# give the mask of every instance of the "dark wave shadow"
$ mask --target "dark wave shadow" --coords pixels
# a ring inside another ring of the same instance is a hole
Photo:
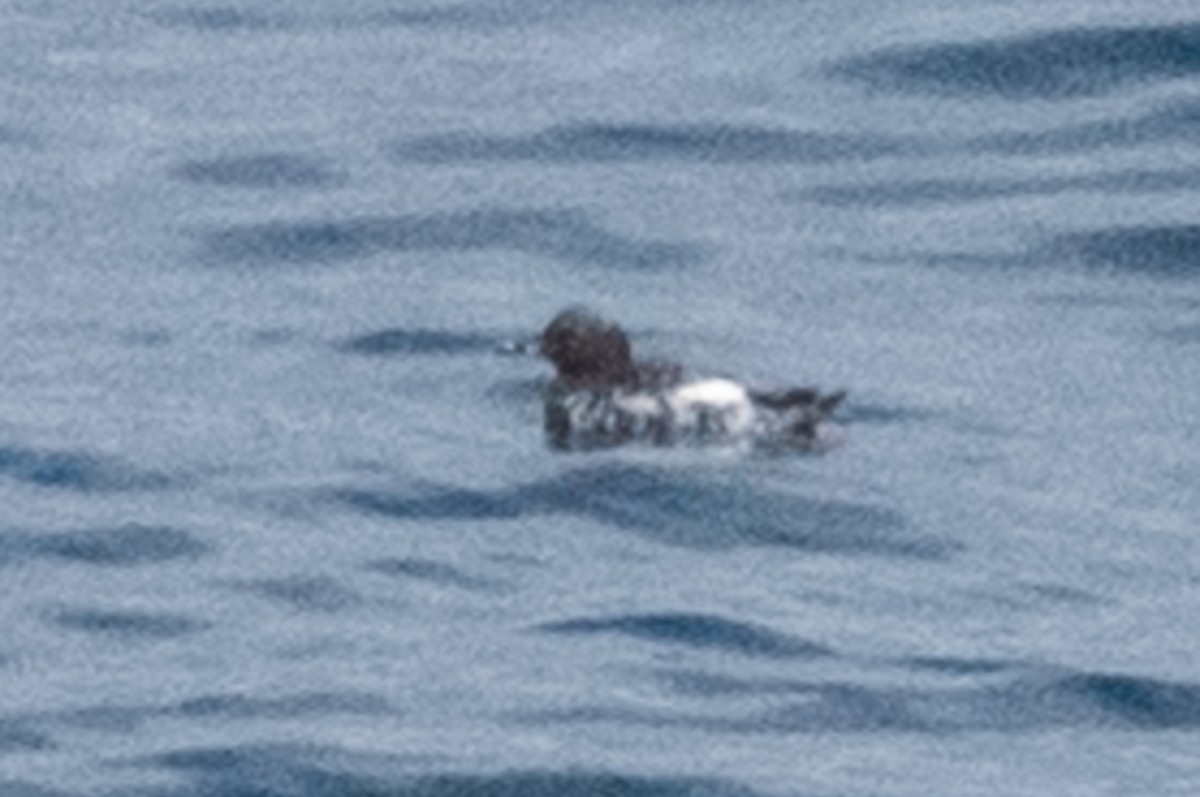
[[[104,567],[125,567],[160,563],[184,559],[197,559],[210,553],[210,547],[185,531],[169,527],[144,526],[132,524],[109,528],[97,528],[51,533],[0,533],[0,566],[7,561],[26,559],[40,559],[62,561]]]
[[[358,593],[344,586],[334,579],[326,576],[292,576],[286,577],[235,582],[233,587],[305,613],[335,613],[355,608],[361,604],[363,599]]]
[[[684,672],[680,690],[689,696],[721,699],[726,696],[769,698],[770,708],[739,716],[586,707],[560,711],[529,712],[513,716],[514,721],[539,724],[606,722],[619,724],[698,728],[716,732],[785,734],[858,733],[896,732],[945,734],[971,732],[1025,733],[1070,728],[1153,731],[1193,730],[1200,727],[1200,685],[1129,676],[1094,673],[1011,673],[1019,668],[971,661],[949,663],[948,673],[958,681],[977,679],[977,685],[939,688],[884,687],[853,683],[699,675]]]
[[[498,28],[533,24],[562,15],[546,4],[536,3],[517,4],[500,2],[470,4],[464,3],[441,6],[432,6],[392,8],[370,16],[371,25],[458,31]]]
[[[683,161],[717,164],[777,163],[826,163],[838,161],[859,161],[923,151],[925,146],[913,140],[895,137],[826,133],[716,124],[580,123],[553,127],[528,135],[490,136],[468,133],[448,133],[403,140],[392,147],[393,156],[403,162],[439,164],[466,162],[534,162],[562,164]]]
[[[606,797],[752,797],[755,793],[746,788],[731,783],[697,778],[630,776],[607,772],[580,772],[524,771],[495,775],[458,773],[454,774],[429,775],[413,779],[397,792],[404,797],[595,797],[600,794]]]
[[[39,144],[39,138],[31,131],[25,129],[4,124],[0,124],[0,147],[6,146],[23,147],[31,147]]]
[[[34,719],[52,726],[62,726],[94,732],[132,734],[142,729],[146,723],[158,716],[159,712],[144,706],[104,703],[40,715],[35,715]]]
[[[399,579],[427,582],[438,586],[453,587],[470,591],[493,591],[501,585],[494,580],[470,575],[451,565],[434,560],[411,557],[404,558],[385,558],[373,560],[366,565],[367,569],[376,573]]]
[[[632,8],[642,14],[663,10],[693,10],[714,5],[729,5],[728,0],[656,0],[631,3],[626,0],[485,0],[485,2],[457,2],[439,6],[431,5],[413,5],[400,9],[391,9],[368,17],[372,24],[434,29],[461,30],[487,29],[520,25],[525,26],[564,19],[578,20],[582,14],[598,9],[621,10]]]
[[[1081,702],[1091,709],[1098,709],[1105,716],[1123,725],[1129,724],[1142,729],[1162,730],[1200,727],[1200,685],[1188,683],[1177,683],[1148,678],[1095,673],[1083,673],[1064,678],[1054,685],[1064,699]]]
[[[497,339],[483,334],[455,332],[440,330],[391,328],[354,337],[341,343],[339,349],[349,353],[365,355],[451,355],[475,353],[495,352],[502,343]]]
[[[564,510],[578,513],[623,528],[638,531],[658,541],[684,545],[721,548],[748,545],[780,545],[813,552],[938,557],[949,552],[951,545],[907,534],[905,518],[897,511],[873,505],[757,491],[748,487],[710,482],[663,470],[612,466],[574,470],[535,489]]]
[[[286,15],[268,15],[248,10],[240,6],[211,6],[189,5],[158,11],[150,14],[150,18],[165,28],[191,30],[204,33],[254,33],[286,30],[296,26],[296,19]]]
[[[406,3],[378,10],[348,8],[332,5],[302,15],[279,12],[261,13],[233,5],[216,6],[184,5],[149,14],[151,20],[168,29],[193,31],[204,34],[248,34],[298,30],[311,31],[349,31],[400,28],[432,33],[490,31],[518,26],[527,27],[564,20],[577,21],[581,15],[597,10],[626,11],[627,0],[486,0],[482,2],[481,1]],[[676,10],[692,10],[712,5],[730,5],[729,0],[655,0],[636,4],[636,11],[642,14]]]
[[[221,720],[316,718],[339,715],[383,716],[395,714],[396,710],[382,695],[359,692],[304,692],[275,698],[261,698],[238,694],[207,695],[186,700],[160,713],[164,715],[188,718],[211,718]]]
[[[233,155],[209,159],[184,161],[169,170],[174,178],[197,185],[209,185],[221,187],[260,189],[312,188],[328,186],[337,181],[337,176],[324,162],[307,156],[285,153],[268,153],[252,155]]]
[[[966,150],[973,152],[991,152],[1008,155],[1030,156],[1082,153],[1107,149],[1132,149],[1154,144],[1180,142],[1200,142],[1200,102],[1186,100],[1166,104],[1140,116],[1114,118],[1040,131],[1005,132],[976,137],[967,142]],[[1180,168],[1179,172],[1186,173],[1190,170]]]
[[[31,729],[19,722],[0,717],[0,756],[7,754],[50,751],[56,749],[57,745],[49,736]]]
[[[81,797],[81,795],[43,787],[28,782],[9,780],[0,780],[0,793],[8,797]]]
[[[1133,273],[1162,278],[1190,278],[1200,275],[1200,224],[1143,226],[1120,227],[1061,235],[1054,239],[1049,248],[1051,256],[1065,257],[1095,270],[1122,273]]]
[[[1047,606],[1055,604],[1062,605],[1067,604],[1088,607],[1098,607],[1111,601],[1094,592],[1060,584],[1045,582],[1039,582],[1019,581],[1014,585],[1029,598]]]
[[[336,502],[361,512],[380,515],[399,520],[507,520],[554,510],[534,500],[526,506],[520,506],[520,497],[513,491],[498,491],[494,493],[483,491],[443,489],[424,494],[417,492],[411,494],[352,488],[339,488],[330,492],[327,496]]]
[[[617,465],[578,468],[544,481],[492,491],[435,487],[398,492],[346,488],[333,491],[327,497],[356,510],[400,520],[505,520],[553,513],[581,516],[641,534],[658,542],[689,547],[722,549],[750,545],[779,545],[812,552],[942,558],[957,550],[955,543],[910,533],[900,512],[873,505],[757,491],[749,487],[718,483],[662,469]]]
[[[167,330],[160,327],[150,327],[138,328],[134,327],[121,332],[116,338],[121,345],[134,347],[158,349],[164,348],[178,341],[178,337]]]
[[[162,640],[192,635],[206,630],[210,624],[185,615],[166,612],[151,612],[78,608],[61,608],[47,613],[45,617],[47,622],[63,629],[123,640],[148,639]]]
[[[160,705],[102,703],[57,711],[20,715],[0,720],[0,753],[4,748],[3,738],[6,728],[17,729],[14,738],[40,739],[28,728],[83,730],[91,732],[130,734],[142,731],[148,723],[160,720],[209,720],[226,723],[239,721],[309,719],[347,715],[373,717],[394,715],[397,711],[386,698],[377,694],[346,691],[309,691],[274,697],[256,697],[235,693],[201,695],[172,704]]]
[[[664,684],[675,694],[691,698],[718,699],[726,697],[740,697],[748,694],[753,695],[763,695],[761,686],[751,687],[746,680],[735,676],[689,668],[675,667],[655,672],[656,679]]]
[[[345,13],[333,6],[328,12],[300,16],[276,11],[270,14],[247,10],[239,6],[184,6],[151,14],[151,19],[161,26],[169,29],[194,31],[205,34],[247,34],[302,30],[334,30],[377,29],[390,27],[458,31],[498,28],[531,23],[562,15],[551,6],[537,3],[523,5],[498,2],[485,4],[466,3],[437,6],[433,5],[385,9],[379,12],[363,13]]]
[[[872,425],[908,424],[932,421],[937,417],[936,413],[916,407],[859,401],[857,400],[839,407],[839,417],[848,424],[857,425],[863,424]]]
[[[6,476],[34,486],[90,492],[108,492],[154,490],[170,487],[171,480],[163,474],[140,469],[111,458],[80,452],[33,449],[0,445],[0,477]]]
[[[923,671],[952,676],[967,676],[988,675],[1011,671],[1017,666],[1013,662],[990,659],[969,658],[942,656],[915,656],[896,660],[896,664],[919,672]]]
[[[895,48],[839,61],[827,68],[831,74],[860,81],[887,90],[948,95],[995,96],[1012,100],[1050,99],[1055,100],[1101,95],[1134,84],[1189,77],[1200,74],[1200,24],[1184,24],[1120,28],[1072,28],[1011,38]]]
[[[755,624],[730,620],[717,615],[681,612],[668,613],[619,615],[608,617],[587,617],[544,623],[535,628],[540,632],[561,635],[618,634],[654,642],[693,648],[708,649],[758,657],[779,658],[813,658],[833,655],[832,651],[820,645]]]
[[[688,777],[626,775],[605,770],[518,770],[499,772],[424,771],[388,774],[368,774],[336,750],[325,748],[299,748],[256,746],[185,749],[141,759],[143,767],[167,771],[186,781],[186,785],[149,792],[145,797],[350,797],[538,797],[758,797],[757,793],[732,782]]]
[[[908,207],[942,204],[961,205],[965,203],[1032,196],[1037,197],[1051,196],[1071,192],[1094,191],[1112,194],[1142,194],[1200,190],[1200,169],[1183,168],[1166,170],[1128,170],[1095,174],[1037,178],[945,179],[901,180],[869,183],[820,185],[789,193],[789,199],[842,208],[878,208],[894,206]]]
[[[210,230],[201,235],[205,259],[223,264],[263,265],[281,263],[334,262],[364,258],[386,252],[512,250],[575,263],[623,269],[651,270],[687,267],[702,261],[704,252],[697,244],[632,239],[594,224],[585,213],[572,210],[484,209],[468,211],[386,217],[363,217],[340,221],[301,221],[243,225]]]
[[[1047,265],[1048,254],[1035,246],[1012,250],[976,251],[931,251],[913,250],[902,252],[875,253],[871,252],[848,252],[844,250],[833,250],[835,255],[846,257],[865,264],[905,265],[964,270],[988,269],[1005,270],[1033,270]],[[1058,265],[1052,261],[1050,265]]]
[[[728,674],[695,669],[674,667],[655,672],[656,677],[677,694],[708,699],[755,697],[756,698],[785,696],[797,692],[806,693],[812,689],[812,683],[786,678],[746,678]],[[1029,669],[1016,662],[990,659],[938,656],[914,656],[882,661],[888,664],[917,673],[928,673],[956,680],[968,680],[1005,674],[1021,674]],[[817,657],[832,657],[841,655],[834,650],[818,647]]]
[[[1006,251],[976,252],[969,251],[947,252],[916,251],[899,254],[854,253],[850,256],[865,263],[912,264],[928,267],[973,270],[981,269],[1034,271],[1047,268],[1076,269],[1102,276],[1139,275],[1152,279],[1190,279],[1200,274],[1200,260],[1195,253],[1200,250],[1200,224],[1121,226],[1052,235],[1025,248]]]
[[[1178,345],[1192,346],[1200,344],[1200,324],[1190,324],[1170,327],[1159,331],[1156,337],[1167,342]]]

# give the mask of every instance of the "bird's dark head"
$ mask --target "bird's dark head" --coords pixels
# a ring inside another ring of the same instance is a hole
[[[601,389],[627,386],[637,381],[637,374],[628,337],[619,327],[582,308],[570,308],[559,313],[541,333],[539,352],[555,366],[558,378],[568,387]]]

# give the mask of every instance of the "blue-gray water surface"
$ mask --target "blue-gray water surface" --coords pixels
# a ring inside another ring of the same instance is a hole
[[[1200,794],[1200,15],[1187,2],[747,0],[116,1],[105,5],[9,0],[0,15],[0,797],[874,797]],[[548,365],[511,352],[562,307],[582,302],[622,322],[641,351],[761,385],[846,388],[841,446],[821,456],[697,448],[557,453],[542,439],[540,393]]]

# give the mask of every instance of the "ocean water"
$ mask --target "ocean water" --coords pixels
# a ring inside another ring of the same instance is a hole
[[[1200,51],[1200,13],[1181,1],[503,0],[75,3],[7,0],[0,16],[0,797],[876,797],[1200,794]],[[842,447],[818,457],[638,448],[583,454],[552,452],[542,438],[539,393],[549,366],[503,350],[581,301],[623,323],[640,350],[764,385],[846,388]]]

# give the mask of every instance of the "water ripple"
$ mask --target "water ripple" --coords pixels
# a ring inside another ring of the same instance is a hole
[[[839,61],[829,68],[833,74],[856,79],[884,88],[909,92],[961,95],[992,95],[1014,100],[1075,98],[1108,93],[1131,84],[1188,77],[1200,74],[1200,24],[1117,28],[1070,28],[1005,39],[947,43],[895,48]]]
[[[1200,224],[1141,226],[1121,227],[1065,234],[1056,238],[1050,248],[1053,253],[1076,259],[1086,265],[1103,271],[1130,272],[1156,277],[1177,278],[1190,278],[1200,274]]]
[[[629,776],[605,772],[568,772],[536,771],[532,772],[513,772],[496,775],[474,774],[452,774],[432,775],[416,778],[403,786],[397,793],[405,797],[555,797],[688,797],[752,797],[755,793],[746,788],[725,782],[684,777],[651,777]]]
[[[10,753],[35,752],[52,750],[57,747],[51,738],[41,733],[32,730],[19,723],[0,718],[0,756]]]
[[[407,558],[385,558],[372,561],[366,566],[370,571],[396,578],[409,579],[429,582],[441,586],[449,586],[472,591],[493,590],[498,584],[492,580],[470,575],[446,563],[427,559],[409,557]]]
[[[264,189],[307,188],[329,185],[335,181],[335,174],[321,161],[306,156],[284,153],[269,153],[265,154],[228,156],[204,160],[190,160],[180,163],[171,170],[171,174],[178,179],[195,184],[226,187]]]
[[[35,784],[20,781],[0,780],[0,793],[7,797],[80,797],[80,796],[57,790],[42,787]],[[2,743],[0,743],[0,749],[2,749]]]
[[[36,486],[90,492],[111,492],[161,489],[169,485],[170,481],[165,475],[140,469],[116,460],[84,452],[33,449],[0,445],[0,474]]]
[[[327,576],[291,576],[285,577],[253,580],[235,583],[236,587],[303,612],[334,613],[353,608],[362,602],[361,596]]]
[[[690,547],[721,549],[746,545],[780,545],[813,552],[942,558],[958,550],[953,542],[911,533],[901,513],[875,505],[759,491],[743,486],[715,483],[662,469],[616,465],[573,469],[548,480],[489,491],[434,486],[401,491],[342,488],[326,494],[329,499],[357,510],[401,520],[502,520],[549,514],[581,515],[616,527],[638,532],[659,542]]]
[[[166,713],[189,718],[250,719],[280,719],[318,717],[346,714],[370,716],[391,714],[395,711],[384,698],[376,694],[344,692],[306,692],[277,698],[253,697],[241,694],[208,695],[185,700]]]
[[[1174,344],[1191,346],[1200,344],[1200,324],[1184,324],[1163,329],[1158,333],[1157,337],[1170,343]]]
[[[271,16],[247,10],[237,6],[221,6],[185,6],[158,12],[152,15],[153,19],[164,27],[188,29],[208,33],[230,33],[274,31],[287,29],[294,26],[295,20],[290,17],[277,15]]]
[[[32,146],[37,144],[39,139],[32,131],[17,127],[5,124],[0,124],[0,147],[9,146]]]
[[[1006,672],[1015,666],[1010,662],[985,659],[938,656],[916,656],[903,659],[897,663],[918,671],[929,671],[945,675],[962,676],[970,676]]]
[[[859,400],[843,409],[839,407],[839,414],[848,424],[859,425],[878,425],[911,424],[931,421],[936,418],[936,413],[919,407]]]
[[[865,262],[902,262],[934,267],[961,269],[996,269],[1075,268],[1106,276],[1133,274],[1152,279],[1169,280],[1191,279],[1200,274],[1200,260],[1195,255],[1200,249],[1200,224],[1148,224],[1108,227],[1054,234],[1021,249],[984,251],[913,251],[901,255],[862,253],[855,255]]]
[[[253,264],[326,262],[359,259],[386,252],[513,250],[575,263],[625,269],[653,270],[694,265],[703,259],[703,250],[696,244],[634,239],[596,225],[582,212],[573,210],[483,209],[467,211],[388,217],[362,217],[338,221],[268,222],[215,229],[202,234],[205,257],[226,264]]]
[[[454,2],[444,5],[411,5],[366,16],[367,20],[374,24],[456,31],[521,25],[526,26],[565,19],[577,20],[582,13],[600,8],[621,7],[627,0],[501,0],[486,0],[486,2]],[[633,7],[642,15],[656,11],[677,9],[692,11],[699,7],[727,2],[729,0],[642,0]]]
[[[555,634],[584,635],[616,633],[650,641],[699,648],[719,650],[753,656],[780,658],[797,657],[808,658],[832,655],[830,650],[817,644],[790,636],[756,624],[734,621],[715,615],[697,613],[677,612],[669,613],[620,615],[611,617],[580,618],[551,622],[536,626],[539,631]]]
[[[968,151],[997,153],[1018,156],[1031,156],[1080,153],[1106,149],[1130,149],[1160,143],[1200,143],[1200,102],[1187,100],[1167,103],[1139,116],[1118,117],[1045,130],[993,133],[970,139],[967,147]]]
[[[497,339],[482,334],[454,332],[443,330],[391,328],[354,337],[343,342],[340,347],[345,352],[366,355],[449,355],[495,351],[500,344]]]
[[[257,746],[183,749],[143,759],[143,766],[167,770],[187,780],[188,785],[150,794],[154,797],[201,797],[207,795],[274,797],[342,797],[349,795],[388,795],[394,797],[598,797],[757,797],[757,793],[730,781],[687,777],[629,775],[603,770],[514,770],[501,772],[431,771],[414,774],[365,774],[338,760],[345,757],[338,750]]]
[[[444,133],[405,140],[393,146],[393,155],[403,162],[444,163],[479,161],[517,162],[526,161],[562,164],[681,161],[721,164],[758,163],[821,163],[850,160],[863,160],[919,151],[923,148],[917,141],[892,137],[843,134],[715,124],[579,123],[552,127],[529,135],[489,136],[473,133]]]
[[[102,704],[67,710],[56,714],[44,715],[37,718],[44,721],[73,728],[108,733],[133,733],[141,729],[147,721],[153,717],[155,712],[142,706]]]
[[[857,683],[711,676],[684,673],[682,679],[671,676],[666,680],[681,687],[687,695],[714,702],[731,695],[770,697],[770,707],[739,716],[728,711],[717,715],[695,711],[639,710],[599,706],[523,713],[514,717],[515,721],[539,724],[603,722],[636,725],[693,727],[715,732],[789,734],[905,732],[912,733],[998,732],[1023,733],[1063,728],[1101,728],[1150,731],[1194,730],[1200,727],[1200,685],[1124,675],[1081,672],[1038,673],[1027,670],[1003,677],[1018,668],[966,663],[941,672],[959,681],[975,679],[977,684],[944,688],[883,687]]]
[[[1200,189],[1200,169],[1185,168],[1160,170],[1126,170],[1093,174],[1028,178],[899,180],[869,183],[821,185],[789,193],[790,198],[832,207],[877,208],[892,206],[912,207],[922,205],[946,204],[961,205],[965,203],[1028,196],[1050,196],[1070,192],[1096,191],[1114,194],[1141,194],[1180,191],[1194,191]]]
[[[49,712],[41,712],[0,718],[0,752],[47,749],[53,746],[41,732],[48,728],[52,730],[83,730],[93,732],[131,734],[143,731],[149,723],[161,720],[213,720],[223,723],[245,720],[269,720],[314,719],[344,715],[369,717],[395,716],[396,709],[385,696],[365,692],[343,691],[303,691],[280,696],[260,697],[238,693],[207,694],[186,699],[174,704],[150,705],[104,703]]]
[[[498,2],[493,2],[486,4],[475,4],[459,3],[441,7],[435,6],[392,8],[371,16],[370,21],[377,25],[461,31],[472,29],[484,29],[532,23],[554,16],[548,8],[536,8],[538,4],[526,3],[519,6]]]
[[[64,608],[48,613],[46,620],[61,628],[101,636],[125,639],[167,639],[195,634],[209,628],[208,623],[177,613],[116,610],[104,610],[85,608]]]
[[[1200,685],[1175,683],[1153,679],[1119,675],[1085,673],[1066,677],[1053,686],[1063,698],[1079,700],[1088,706],[1099,710],[1110,719],[1147,729],[1200,728]]]
[[[184,530],[172,528],[131,524],[109,528],[94,528],[52,533],[0,533],[0,563],[23,558],[33,558],[71,562],[106,567],[121,567],[153,564],[182,559],[196,559],[209,553],[209,547]]]

